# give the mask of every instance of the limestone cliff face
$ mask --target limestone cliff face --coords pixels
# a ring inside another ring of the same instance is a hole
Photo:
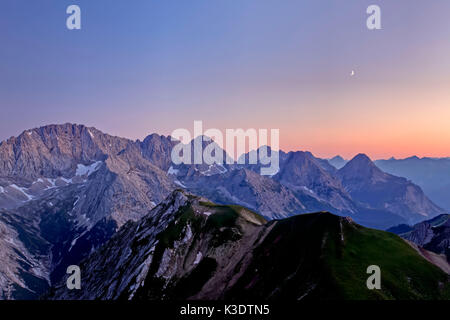
[[[0,252],[5,256],[1,268],[10,270],[2,274],[2,298],[36,298],[41,294],[43,289],[33,288],[35,282],[49,283],[59,279],[65,272],[67,265],[76,263],[107,240],[125,223],[130,220],[138,220],[177,187],[162,169],[144,157],[140,142],[111,136],[97,130],[80,125],[65,124],[48,126],[26,131],[16,138],[11,138],[0,144],[0,223],[4,223],[4,234],[0,236]],[[19,250],[12,250],[11,237]],[[23,260],[30,265],[24,267]]]

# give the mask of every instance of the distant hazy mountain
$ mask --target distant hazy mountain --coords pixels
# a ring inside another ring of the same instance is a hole
[[[340,156],[338,155],[332,158],[327,160],[329,163],[337,169],[340,169],[345,166],[345,164],[349,161],[344,159]]]
[[[409,223],[414,223],[427,218],[431,218],[444,212],[425,196],[421,188],[406,179],[388,174],[382,171],[364,154],[359,154],[338,171],[338,176],[341,180],[342,184],[354,200],[366,205],[371,208],[390,212],[405,219]]]
[[[385,172],[395,175],[405,177],[421,187],[429,198],[438,205],[450,212],[450,158],[419,158],[415,156],[404,159],[399,159],[379,160],[375,161],[376,165]]]
[[[349,219],[326,213],[309,214],[268,222],[257,214],[243,207],[217,205],[200,198],[176,190],[171,196],[139,221],[128,223],[102,247],[81,264],[84,275],[82,290],[68,290],[63,282],[52,289],[46,298],[55,299],[67,299],[182,300],[280,300],[285,301],[323,299],[449,299],[450,285],[448,274],[429,262],[414,249],[394,234],[361,227]],[[369,265],[377,265],[381,267],[383,279],[381,290],[368,290],[366,285],[367,275],[366,270]],[[442,259],[442,268],[449,265]]]
[[[401,225],[388,229],[388,231],[398,234],[402,237],[428,250],[436,253],[445,255],[448,262],[450,263],[450,214],[443,214],[432,219],[421,222],[413,226]]]

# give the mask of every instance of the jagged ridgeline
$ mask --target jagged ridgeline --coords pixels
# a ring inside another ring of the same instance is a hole
[[[44,298],[55,299],[133,299],[137,300],[154,299],[159,300],[202,299],[280,299],[287,300],[310,299],[450,299],[449,275],[428,261],[406,242],[392,233],[365,228],[355,223],[350,219],[323,212],[295,216],[280,220],[267,221],[259,215],[241,206],[218,205],[180,190],[176,190],[165,200],[139,221],[126,223],[108,242],[82,262],[82,290],[68,290],[64,282],[53,288]],[[378,265],[381,269],[381,290],[369,290],[366,285],[367,276],[366,270],[369,265]]]
[[[259,165],[242,164],[173,164],[170,154],[177,142],[168,137],[152,134],[141,141],[112,136],[91,127],[67,123],[62,125],[50,125],[25,131],[17,137],[12,137],[0,143],[0,299],[37,299],[49,288],[61,282],[69,265],[78,265],[89,256],[94,257],[98,249],[120,230],[115,240],[120,251],[111,256],[118,258],[122,253],[133,249],[131,257],[137,257],[129,262],[126,256],[119,257],[132,264],[128,270],[124,264],[118,274],[111,270],[111,279],[120,283],[128,283],[139,275],[139,291],[131,290],[133,297],[143,297],[142,288],[151,281],[147,273],[155,273],[154,279],[170,279],[170,284],[164,282],[164,290],[156,291],[166,297],[196,295],[206,289],[180,294],[177,288],[188,287],[177,283],[190,275],[193,270],[211,270],[211,290],[220,290],[204,296],[212,299],[219,291],[224,296],[244,280],[238,280],[245,275],[234,270],[246,270],[246,264],[258,258],[255,253],[272,246],[269,242],[255,243],[254,236],[270,239],[268,231],[272,226],[275,233],[284,223],[282,219],[306,213],[326,211],[341,216],[350,216],[356,223],[369,227],[383,229],[401,224],[411,225],[446,213],[428,199],[419,187],[407,180],[384,173],[365,155],[358,155],[338,170],[325,160],[314,157],[310,152],[294,151],[286,153],[280,150],[280,172],[273,176],[261,176]],[[183,206],[197,206],[199,212],[209,212],[209,216],[195,213],[181,215],[189,228],[170,227],[170,221],[177,221],[175,208],[167,217],[168,225],[159,217],[165,212],[163,207],[158,205],[179,188],[207,199],[219,205],[206,205],[206,199],[201,204],[191,200]],[[173,265],[173,254],[185,254],[172,249],[180,240],[174,236],[189,235],[190,231],[195,245],[202,238],[202,248],[189,245],[189,262],[178,257],[175,272],[166,277],[161,265]],[[435,251],[438,256],[448,245],[448,232],[444,228],[426,249]],[[118,241],[129,231],[130,242],[142,229],[153,237],[132,246]],[[240,218],[244,211],[249,215],[252,210],[268,220],[279,219],[275,222],[251,223]],[[304,237],[287,244],[295,247],[287,252],[300,250],[313,234],[304,231]],[[114,297],[128,297],[126,291],[121,287],[107,293]],[[224,219],[228,224],[214,228],[210,223],[223,216],[237,219]],[[92,274],[101,279],[99,272],[109,266],[99,264]],[[173,230],[168,240],[158,235],[167,229]],[[271,275],[269,279],[254,279],[255,283],[270,281],[279,275]],[[221,272],[228,277],[233,274],[233,281],[217,278]],[[148,243],[148,251],[155,245],[154,252],[143,251],[141,246]],[[275,249],[274,258],[289,245]],[[130,232],[130,225],[141,228],[136,232]],[[293,223],[304,218],[296,217],[286,223]],[[212,245],[221,239],[224,243],[216,247]],[[222,289],[214,283],[226,283]],[[219,258],[221,250],[227,251],[221,256],[228,258]],[[222,231],[232,238],[223,238]],[[88,273],[83,271],[83,283]],[[141,225],[145,220],[151,227]],[[288,233],[283,233],[281,239],[288,237]],[[242,207],[231,207],[227,204],[234,204]],[[224,266],[236,268],[223,270]],[[243,262],[235,261],[240,256]]]
[[[413,226],[401,225],[391,228],[388,231],[395,233],[419,246],[436,254],[445,255],[448,263],[450,263],[450,214],[443,214],[429,220],[424,221]]]

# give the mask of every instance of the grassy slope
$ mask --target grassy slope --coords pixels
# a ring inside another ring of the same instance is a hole
[[[344,246],[337,242],[327,241],[326,263],[340,290],[343,299],[450,299],[450,288],[447,275],[438,268],[421,257],[418,253],[399,237],[390,233],[361,227],[357,225],[344,224]],[[366,286],[367,275],[366,268],[370,265],[378,265],[381,270],[381,290],[368,290]]]
[[[342,225],[344,239],[342,243],[340,222],[342,218],[326,213],[318,213],[297,216],[278,221],[261,246],[254,250],[253,262],[234,288],[226,296],[231,299],[263,298],[287,300],[298,299],[449,299],[449,282],[446,274],[423,258],[399,237],[389,233],[365,228],[343,220]],[[368,265],[378,265],[381,269],[381,290],[368,290],[365,282],[369,276],[366,272]]]

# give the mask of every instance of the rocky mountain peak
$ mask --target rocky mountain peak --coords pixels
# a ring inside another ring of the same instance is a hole
[[[360,153],[348,162],[344,167],[339,170],[339,175],[345,179],[353,178],[370,179],[382,179],[385,177],[385,173],[380,170],[372,161],[366,154]]]
[[[405,218],[409,222],[413,221],[416,222],[424,217],[432,217],[442,213],[442,210],[426,197],[421,188],[404,178],[391,175],[384,172],[375,165],[366,154],[359,154],[338,171],[338,175],[343,185],[353,198],[370,207],[379,210],[387,210]]]
[[[140,144],[142,151],[142,156],[164,171],[166,171],[170,168],[171,164],[171,151],[174,145],[178,143],[177,141],[172,141],[172,137],[155,134],[151,134],[144,139]]]
[[[353,158],[350,160],[348,164],[353,166],[362,165],[372,166],[374,165],[372,161],[366,154],[362,153],[358,154]]]
[[[89,128],[83,125],[66,123],[61,125],[50,125],[25,131],[16,138],[11,138],[0,146],[0,176],[13,176],[33,180],[42,177],[48,177],[55,178],[58,176],[68,176],[75,171],[77,164],[89,164],[96,161],[103,161],[107,156],[116,154],[132,143],[130,140],[111,136],[103,133],[95,128]]]

